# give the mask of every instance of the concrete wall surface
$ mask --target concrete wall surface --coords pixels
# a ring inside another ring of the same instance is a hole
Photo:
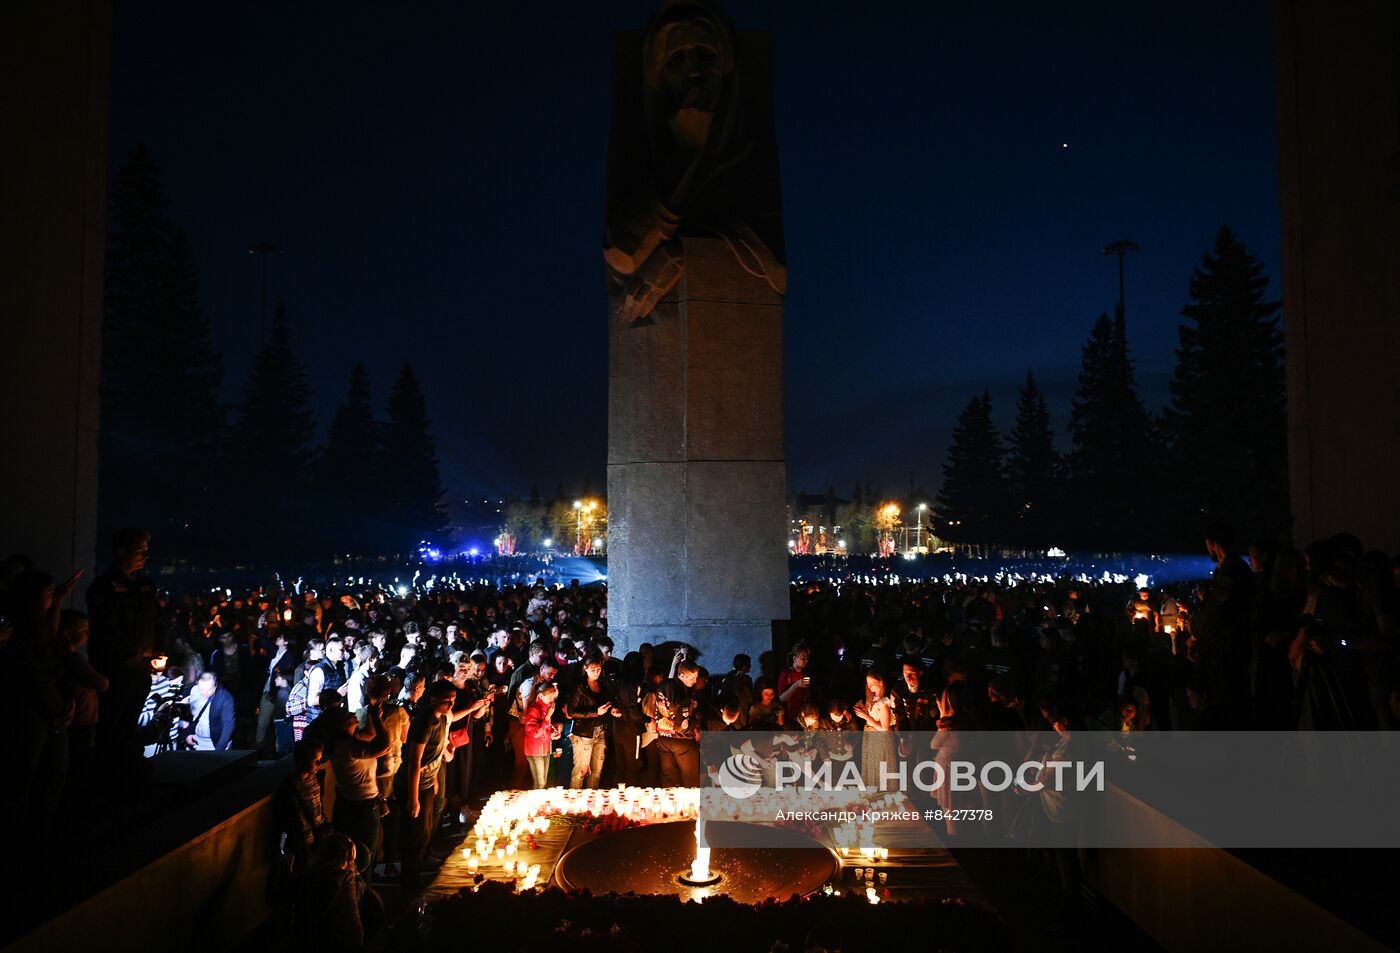
[[[1390,0],[1349,0],[1343,4],[1309,0],[1275,0],[1276,95],[1282,224],[1283,304],[1287,358],[1290,478],[1295,541],[1302,544],[1343,531],[1355,532],[1367,547],[1400,552],[1400,367],[1400,5]]]
[[[0,418],[0,499],[0,557],[16,551],[29,554],[39,566],[61,578],[76,568],[93,568],[96,524],[98,395],[103,266],[107,99],[111,11],[107,0],[14,0],[0,5],[0,123],[5,148],[0,149],[0,375],[7,397]]]

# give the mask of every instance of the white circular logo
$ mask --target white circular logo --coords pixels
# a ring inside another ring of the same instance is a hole
[[[738,799],[746,799],[754,795],[761,785],[762,776],[757,760],[748,754],[740,753],[731,756],[722,763],[716,774],[716,782],[727,796]]]

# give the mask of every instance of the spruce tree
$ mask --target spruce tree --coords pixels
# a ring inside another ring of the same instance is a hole
[[[1012,521],[1009,531],[1011,541],[1031,547],[1044,547],[1051,543],[1050,535],[1056,527],[1055,505],[1058,501],[1057,482],[1059,463],[1054,446],[1050,415],[1046,401],[1038,389],[1032,373],[1028,370],[1025,384],[1019,395],[1017,420],[1012,433],[1007,465],[1008,494]]]
[[[384,503],[388,487],[383,472],[380,448],[380,425],[374,418],[369,375],[363,363],[357,363],[351,370],[346,396],[332,421],[326,443],[315,463],[313,478],[316,499],[330,509],[323,538],[331,551],[357,556],[377,554],[382,531],[376,516]]]
[[[1285,385],[1282,336],[1276,316],[1281,304],[1266,299],[1269,280],[1262,264],[1228,227],[1222,227],[1190,278],[1188,303],[1183,307],[1175,372],[1171,385],[1171,403],[1164,416],[1180,507],[1194,515],[1224,519],[1252,535],[1282,536],[1288,529]],[[1185,521],[1180,545],[1197,544],[1194,532],[1199,520]]]
[[[1146,546],[1153,534],[1148,507],[1150,497],[1152,432],[1150,419],[1137,392],[1133,364],[1129,355],[1121,313],[1114,322],[1104,313],[1096,322],[1082,350],[1083,361],[1069,423],[1072,445],[1067,463],[1068,509],[1074,520],[1072,539],[1077,546],[1101,549],[1123,549]]]
[[[982,544],[1000,542],[1006,530],[1008,503],[1004,471],[1003,447],[993,419],[990,393],[984,392],[982,396],[972,398],[959,415],[943,469],[943,483],[937,498],[938,517],[934,527],[938,535],[951,541]]]
[[[258,351],[237,412],[237,458],[230,471],[238,479],[239,508],[252,507],[246,524],[250,538],[243,540],[253,558],[308,555],[331,514],[306,510],[315,425],[310,408],[311,392],[304,367],[292,346],[290,327],[284,303],[279,300],[267,340]]]
[[[404,547],[415,546],[420,539],[438,541],[447,528],[437,457],[423,394],[410,364],[405,363],[393,386],[386,407],[387,421],[383,429],[383,467],[392,475],[386,509],[396,537]]]
[[[216,396],[223,370],[199,301],[197,265],[187,236],[173,223],[159,168],[147,150],[138,147],[116,175],[111,192],[111,229],[107,243],[103,334],[100,520],[108,530],[120,524],[141,524],[160,537],[161,549],[176,560],[209,556],[216,542],[209,499],[225,435],[225,409]]]

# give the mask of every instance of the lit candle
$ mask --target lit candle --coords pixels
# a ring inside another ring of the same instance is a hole
[[[478,858],[476,856],[472,856],[467,859],[467,868],[469,872],[473,874],[477,873],[479,866]]]
[[[504,860],[506,852],[504,848],[497,848],[496,854],[498,860]]]

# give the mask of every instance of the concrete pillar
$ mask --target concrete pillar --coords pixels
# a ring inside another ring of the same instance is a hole
[[[610,316],[608,503],[609,630],[620,651],[678,640],[699,649],[697,659],[717,675],[726,672],[738,651],[757,659],[773,646],[773,622],[789,618],[783,407],[783,298],[786,282],[773,110],[773,47],[771,35],[739,31],[710,0],[691,3],[663,2],[647,33],[616,34],[605,256],[609,264]],[[702,153],[682,132],[682,112],[695,101],[713,116]],[[665,65],[696,46],[704,48],[715,71],[666,74]],[[643,309],[629,305],[646,288],[654,289]]]
[[[1366,547],[1400,552],[1400,323],[1400,6],[1390,0],[1365,0],[1336,4],[1312,0],[1276,0],[1276,94],[1283,243],[1283,304],[1287,357],[1290,479],[1295,542],[1302,544],[1346,530],[1358,535]]]
[[[96,516],[98,397],[103,276],[106,128],[111,13],[107,0],[16,0],[0,5],[0,120],[5,148],[0,149],[0,297],[4,311],[0,382],[7,399],[0,417],[0,550],[28,553],[39,566],[61,577],[76,567],[93,568]]]
[[[682,240],[687,272],[674,297],[661,302],[654,325],[634,328],[613,317],[610,342],[609,493],[609,626],[620,652],[676,639],[698,647],[712,672],[727,672],[733,654],[743,651],[754,657],[771,647],[771,622],[788,618],[782,399],[782,299],[761,280],[734,268],[731,250],[721,238],[689,237]]]

